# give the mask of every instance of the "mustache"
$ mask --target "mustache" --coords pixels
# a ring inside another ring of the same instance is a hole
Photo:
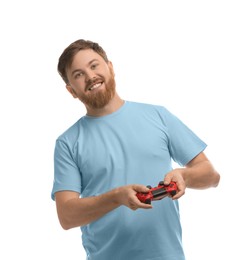
[[[86,88],[87,90],[90,86],[91,88],[91,85],[93,85],[102,81],[105,81],[101,78],[94,78],[90,79],[87,81]]]

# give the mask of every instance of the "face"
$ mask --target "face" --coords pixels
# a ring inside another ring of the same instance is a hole
[[[78,98],[89,109],[100,109],[106,106],[109,102],[115,95],[115,84],[113,68],[111,62],[105,62],[103,58],[98,54],[89,48],[88,50],[80,50],[75,56],[73,61],[71,67],[67,69],[67,75],[69,80],[69,84],[67,86],[68,91],[74,96],[72,97]]]

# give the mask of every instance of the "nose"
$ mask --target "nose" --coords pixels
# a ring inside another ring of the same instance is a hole
[[[95,78],[96,80],[96,73],[95,75],[94,71],[90,70],[88,71],[86,71],[86,82],[93,81]]]

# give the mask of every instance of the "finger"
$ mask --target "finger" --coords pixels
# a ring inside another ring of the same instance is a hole
[[[147,204],[143,203],[139,206],[139,208],[144,209],[152,209],[153,208],[151,204]]]
[[[134,206],[130,206],[130,209],[134,210],[134,211],[138,209],[138,207],[133,205]]]
[[[138,208],[147,209],[151,209],[152,207],[152,205],[151,204],[147,204],[140,201],[139,200],[136,196],[134,203],[136,203],[134,205]]]
[[[181,197],[185,194],[185,192],[183,189],[182,191],[178,191],[177,194],[172,197],[173,200],[179,199]]]
[[[172,180],[172,177],[174,176],[170,175],[167,174],[164,178],[164,183],[165,185],[169,185]]]
[[[176,195],[175,195],[171,198],[174,200],[179,198],[185,194],[186,187],[184,182],[177,182],[178,191],[177,191]]]
[[[145,192],[143,193],[149,192],[149,188],[144,185],[133,185],[133,189],[137,192]]]

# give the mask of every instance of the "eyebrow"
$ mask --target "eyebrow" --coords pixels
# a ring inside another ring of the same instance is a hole
[[[83,70],[79,69],[76,69],[72,71],[71,76],[73,76],[76,72],[80,72]],[[100,61],[98,59],[94,59],[90,61],[87,65],[87,66],[91,65],[94,61]]]

